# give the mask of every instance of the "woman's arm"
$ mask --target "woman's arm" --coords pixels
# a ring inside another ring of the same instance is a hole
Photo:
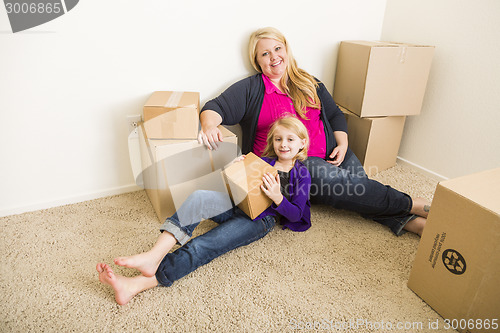
[[[200,114],[201,130],[198,136],[198,142],[206,145],[208,149],[217,149],[217,143],[223,140],[222,135],[217,127],[219,125],[234,125],[240,123],[246,113],[247,101],[251,87],[250,77],[234,83],[217,97],[207,102],[203,107]]]
[[[326,161],[338,167],[343,161],[348,148],[347,122],[343,113],[337,105],[324,85],[320,81],[319,86],[318,93],[322,102],[322,108],[333,133],[337,146],[333,148],[332,152],[328,157]]]
[[[334,131],[334,136],[337,143],[337,145],[329,156],[330,160],[327,160],[327,162],[332,164],[336,166],[339,166],[343,161],[348,148],[348,137],[346,132],[340,131]]]

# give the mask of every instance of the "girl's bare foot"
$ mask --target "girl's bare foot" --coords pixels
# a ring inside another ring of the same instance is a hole
[[[139,270],[144,276],[149,277],[154,276],[161,262],[165,256],[176,243],[177,241],[171,233],[165,231],[161,233],[152,249],[148,251],[136,255],[116,258],[114,261],[117,265],[129,268],[133,268]]]
[[[129,268],[133,268],[139,270],[144,276],[149,277],[154,276],[161,262],[162,257],[161,259],[156,258],[148,252],[126,257],[119,257],[114,259],[114,263],[117,265]]]
[[[413,200],[413,205],[411,210],[410,213],[421,216],[422,217],[427,218],[429,213],[430,207],[430,202],[424,198],[418,197],[414,199]]]
[[[426,223],[426,218],[420,217],[416,217],[416,218],[410,221],[405,225],[404,229],[411,232],[418,234],[421,237]]]
[[[96,269],[99,274],[99,280],[103,283],[111,286],[115,293],[115,300],[120,305],[125,305],[136,295],[142,291],[157,286],[158,283],[155,277],[146,277],[141,275],[132,278],[116,275],[108,265],[103,263],[97,263]]]

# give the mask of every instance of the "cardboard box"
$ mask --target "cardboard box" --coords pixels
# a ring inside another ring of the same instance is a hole
[[[395,116],[362,118],[355,114],[344,108],[340,107],[346,117],[348,129],[349,146],[358,158],[363,166],[368,176],[372,176],[379,172],[395,166],[403,132],[406,116]]]
[[[336,102],[349,110],[362,117],[389,116],[416,115],[420,113],[435,47],[431,46],[386,42],[352,41],[342,41],[339,49],[333,97]]]
[[[235,204],[251,218],[255,218],[271,205],[272,201],[261,189],[263,175],[268,172],[274,175],[277,175],[277,170],[253,153],[249,153],[243,161],[235,163],[225,168],[224,173],[227,182],[229,186],[232,198]]]
[[[410,275],[408,286],[445,319],[449,319],[456,329],[462,332],[498,332],[500,316],[500,168],[441,182],[437,187],[430,212]],[[488,331],[484,325],[488,319],[490,327]],[[491,329],[493,320],[496,320],[496,329]]]
[[[150,139],[145,124],[141,123],[138,129],[142,169],[142,178],[146,192],[161,223],[176,211],[190,194],[196,190],[212,190],[227,193],[229,203],[229,196],[222,172],[223,167],[235,159],[238,153],[237,137],[221,125],[220,129],[224,137],[224,142],[219,145],[219,150],[209,150],[203,145],[198,143],[196,139],[185,139],[172,137],[168,139]]]
[[[148,99],[143,108],[143,114],[144,124],[148,133],[148,137],[153,139],[158,138],[196,138],[199,130],[199,92],[194,92],[155,91]],[[149,121],[155,119],[154,123]]]

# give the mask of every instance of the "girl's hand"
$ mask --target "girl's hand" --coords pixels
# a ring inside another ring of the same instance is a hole
[[[339,166],[343,161],[348,147],[346,146],[340,145],[336,147],[335,147],[332,153],[329,157],[332,160],[327,160],[327,162],[334,165],[335,166]]]
[[[242,161],[246,158],[246,155],[242,155],[237,157],[231,162],[231,164],[234,163]]]
[[[283,195],[281,194],[281,190],[279,174],[277,174],[274,178],[271,173],[266,173],[263,177],[263,183],[261,186],[261,188],[266,195],[278,206],[279,206],[283,199]]]
[[[246,155],[243,155],[239,156],[234,159],[225,166],[226,167],[227,167],[235,163],[242,161],[246,158]]]

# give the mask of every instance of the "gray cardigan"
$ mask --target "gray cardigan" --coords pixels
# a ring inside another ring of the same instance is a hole
[[[212,110],[218,113],[222,118],[222,125],[233,125],[240,124],[242,129],[242,153],[246,154],[252,150],[257,124],[265,93],[265,87],[261,73],[260,73],[241,80],[233,84],[217,97],[207,102],[202,109],[201,113],[206,110]],[[317,91],[321,104],[321,117],[325,129],[327,157],[337,145],[333,134],[334,131],[342,131],[347,133],[347,125],[345,117],[334,101],[324,84],[318,81],[319,85]]]

